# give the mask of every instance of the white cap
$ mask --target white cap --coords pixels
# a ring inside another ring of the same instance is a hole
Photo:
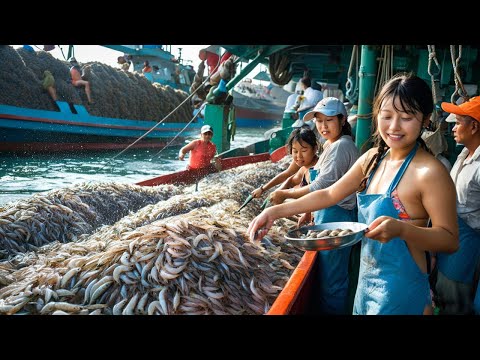
[[[347,117],[347,111],[344,104],[338,98],[332,97],[327,97],[319,101],[312,111],[307,112],[304,116],[303,119],[305,122],[314,118],[315,113],[319,112],[327,116],[334,116],[339,114],[343,114],[346,119]]]
[[[213,128],[209,125],[203,125],[201,129],[201,134],[208,132],[212,132],[213,134]]]

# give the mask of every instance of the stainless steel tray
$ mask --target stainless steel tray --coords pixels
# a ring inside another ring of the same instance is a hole
[[[333,222],[310,226],[306,226],[289,231],[284,237],[292,244],[304,250],[313,251],[331,250],[351,246],[360,241],[363,237],[364,233],[367,228],[367,225],[363,223],[353,222]],[[327,229],[333,230],[338,228],[344,230],[349,229],[354,232],[347,235],[331,237],[330,236],[319,238],[300,238],[301,234],[305,234],[310,230],[319,231]]]

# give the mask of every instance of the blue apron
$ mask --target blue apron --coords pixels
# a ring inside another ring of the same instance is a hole
[[[317,310],[324,314],[347,314],[349,277],[348,270],[351,247],[348,247],[339,249],[322,251],[318,251],[319,291],[316,295],[319,305]],[[315,224],[320,224],[328,222],[357,222],[357,209],[349,210],[344,209],[337,205],[314,212],[314,218]]]
[[[478,279],[474,279],[480,255],[480,235],[467,224],[458,216],[457,217],[459,228],[459,250],[453,254],[441,253],[437,253],[437,274],[435,284],[435,300],[441,314],[453,314],[457,315],[466,314],[472,314],[478,306],[479,299],[475,299],[474,288],[477,285]]]
[[[413,259],[404,240],[398,238],[392,238],[389,242],[384,243],[364,237],[362,241],[359,276],[353,311],[354,314],[423,314],[424,309],[430,300],[430,291],[427,273],[423,273]],[[400,168],[385,194],[366,194],[370,182],[379,166],[372,173],[368,180],[366,189],[357,195],[357,201],[359,209],[358,221],[369,224],[382,215],[399,219],[398,212],[392,203],[391,195],[397,186],[415,154],[418,147],[418,142]]]
[[[463,221],[458,215],[457,217],[459,228],[459,250],[452,254],[444,253],[437,253],[437,263],[438,271],[440,271],[448,278],[455,281],[472,284],[474,273],[480,254],[480,235]]]

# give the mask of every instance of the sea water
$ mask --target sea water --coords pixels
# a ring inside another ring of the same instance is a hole
[[[130,149],[117,156],[121,151],[97,152],[88,152],[80,154],[38,154],[30,156],[20,156],[0,154],[0,206],[12,201],[28,197],[33,194],[66,187],[83,182],[104,182],[135,183],[169,173],[186,169],[187,161],[178,161],[178,152],[180,147],[168,147],[159,153],[158,149],[149,150],[141,149]],[[231,143],[231,148],[243,147],[252,143],[263,140],[265,129],[255,128],[237,128],[235,138]],[[186,141],[196,139],[192,138]]]

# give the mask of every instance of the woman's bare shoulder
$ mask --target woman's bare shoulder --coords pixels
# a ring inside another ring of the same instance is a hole
[[[450,180],[450,176],[449,172],[443,163],[434,157],[433,155],[422,149],[415,157],[413,163],[418,174],[423,180],[427,180],[438,181],[443,179]]]

